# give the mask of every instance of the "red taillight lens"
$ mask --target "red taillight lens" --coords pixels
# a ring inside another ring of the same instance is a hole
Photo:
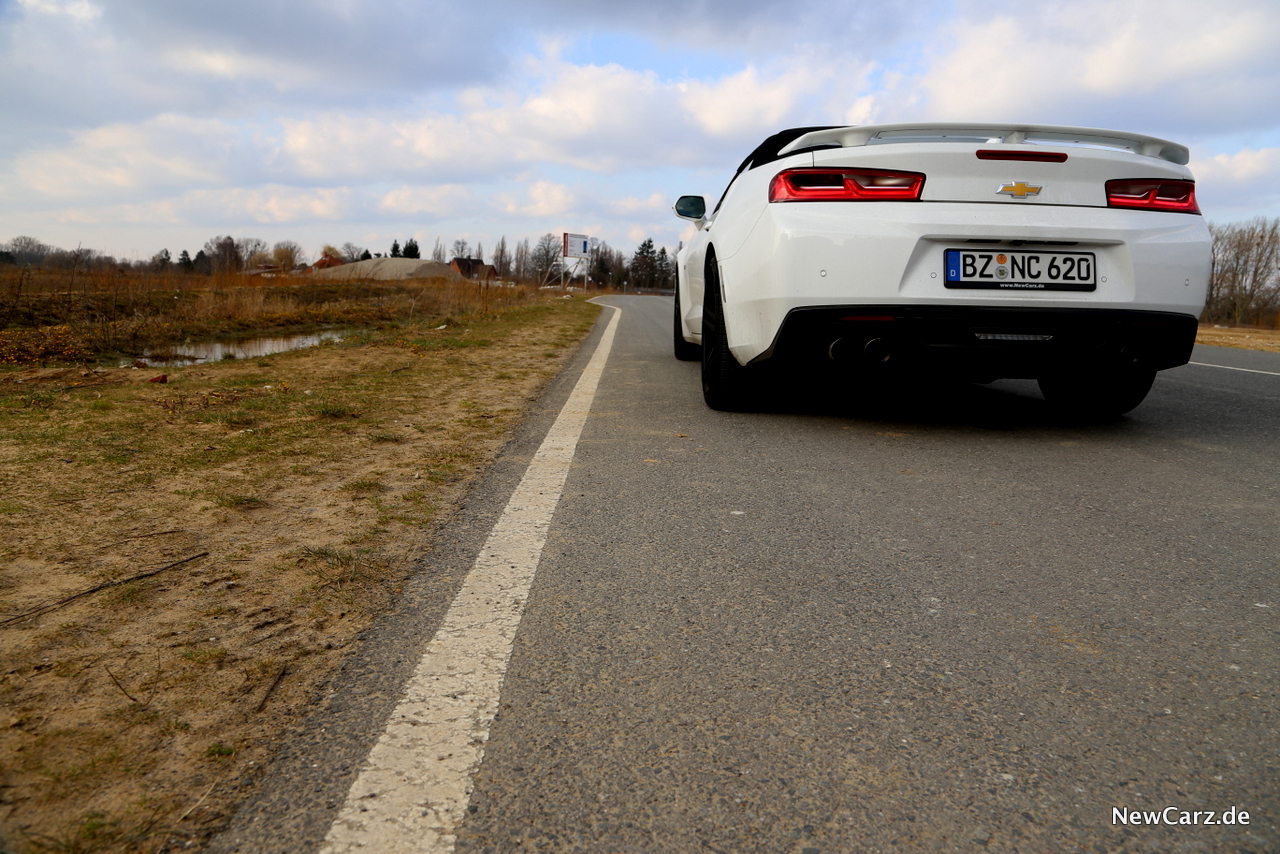
[[[919,200],[926,176],[919,173],[889,170],[828,168],[801,168],[782,171],[771,180],[769,191],[769,202],[821,201]]]
[[[1063,152],[1006,151],[985,149],[976,151],[976,158],[986,160],[1044,162],[1060,163],[1067,161],[1068,155]]]
[[[1125,179],[1107,181],[1106,188],[1108,206],[1115,207],[1191,213],[1196,214],[1200,213],[1195,196],[1195,185],[1193,181],[1181,180],[1136,180]]]

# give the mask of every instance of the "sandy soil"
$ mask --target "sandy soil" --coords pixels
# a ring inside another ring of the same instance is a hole
[[[199,845],[222,824],[289,726],[304,713],[354,637],[387,607],[429,542],[433,521],[450,510],[589,328],[597,309],[578,300],[520,310],[468,329],[420,330],[239,362],[178,369],[32,369],[0,374],[0,851],[162,851]],[[93,587],[103,589],[40,613],[40,609]]]

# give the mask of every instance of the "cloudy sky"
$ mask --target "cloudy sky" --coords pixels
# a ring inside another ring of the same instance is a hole
[[[393,240],[493,242],[568,230],[598,236],[629,253],[644,236],[673,248],[686,225],[668,212],[674,197],[687,192],[717,197],[733,168],[765,136],[783,127],[816,124],[975,120],[1034,122],[1126,129],[1188,144],[1203,210],[1214,222],[1280,214],[1280,4],[1274,0],[974,0],[658,0],[584,3],[567,0],[70,0],[0,0],[0,242],[25,234],[68,249],[80,245],[130,259],[200,247],[214,234],[297,240],[314,255],[322,244],[350,241],[385,252]]]

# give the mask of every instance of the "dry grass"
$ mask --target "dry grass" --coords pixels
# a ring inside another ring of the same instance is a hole
[[[0,266],[0,364],[42,364],[80,362],[123,355],[137,356],[185,341],[278,331],[306,331],[327,326],[367,326],[406,321],[434,321],[504,310],[536,300],[535,292],[522,287],[500,288],[458,279],[342,283],[295,278],[262,280],[237,276],[214,277],[113,271],[75,273]]]
[[[1280,352],[1280,329],[1269,329],[1257,327],[1236,327],[1228,328],[1216,325],[1202,324],[1197,332],[1197,343],[1210,345],[1276,352]]]
[[[577,299],[533,303],[438,329],[432,321],[391,324],[334,344],[263,358],[167,370],[168,384],[147,383],[156,371],[109,368],[0,369],[0,621],[108,582],[125,581],[0,630],[0,851],[161,851],[204,840],[221,825],[292,723],[305,712],[349,644],[394,597],[429,545],[430,530],[498,450],[544,382],[557,371],[593,322],[597,308]],[[126,579],[204,552],[204,556],[147,578]]]

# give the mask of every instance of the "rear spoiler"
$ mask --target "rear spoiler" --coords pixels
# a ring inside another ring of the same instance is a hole
[[[1102,129],[1047,125],[928,123],[924,124],[894,124],[841,127],[814,131],[798,137],[780,150],[779,156],[804,149],[833,146],[850,147],[889,143],[934,142],[973,142],[981,144],[1071,144],[1115,148],[1184,165],[1190,160],[1187,147],[1165,140],[1138,134]]]

